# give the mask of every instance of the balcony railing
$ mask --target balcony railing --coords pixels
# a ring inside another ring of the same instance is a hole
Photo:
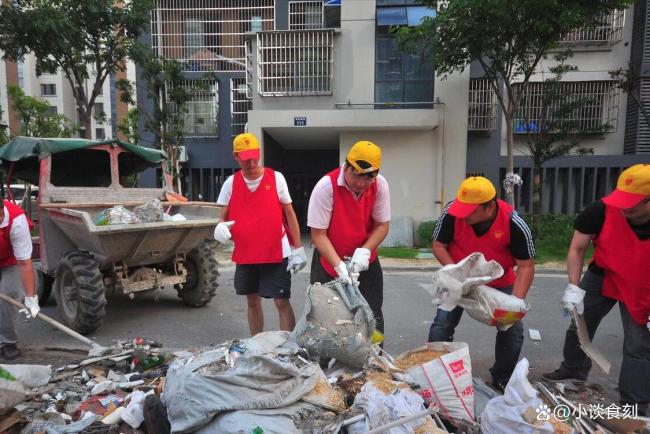
[[[607,15],[600,25],[594,28],[584,29],[578,29],[568,34],[560,40],[561,45],[594,45],[613,44],[623,40],[623,32],[625,21],[625,11],[616,10]]]
[[[245,67],[245,33],[270,30],[275,29],[275,0],[156,0],[151,20],[152,47],[157,54],[180,61],[186,71],[243,71]]]
[[[293,96],[332,95],[334,36],[334,30],[322,29],[324,30],[307,30],[262,32],[257,34],[257,64],[258,92],[263,96]]]
[[[540,82],[529,82],[526,92],[522,95],[514,121],[514,133],[536,133],[547,128],[555,130],[566,128],[571,133],[596,133],[613,132],[617,130],[619,108],[620,90],[614,81],[581,81],[577,82],[560,82],[558,87],[550,89],[548,83]],[[520,84],[515,86],[520,89]]]
[[[497,115],[497,106],[496,95],[489,83],[489,80],[482,78],[470,79],[469,90],[468,131],[481,131],[488,132],[496,129]]]

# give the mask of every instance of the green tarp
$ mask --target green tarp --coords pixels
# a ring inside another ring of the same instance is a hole
[[[167,158],[163,151],[134,145],[114,139],[98,141],[76,138],[46,138],[26,137],[18,136],[5,145],[0,148],[0,159],[13,162],[32,157],[38,157],[40,160],[50,154],[55,154],[63,152],[78,150],[100,145],[106,145],[119,146],[129,151],[152,164],[158,164]]]

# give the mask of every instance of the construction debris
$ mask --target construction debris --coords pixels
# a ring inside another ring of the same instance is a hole
[[[287,332],[266,332],[249,339],[229,341],[205,350],[184,350],[167,354],[157,342],[140,338],[115,343],[106,356],[69,361],[58,367],[31,365],[1,365],[0,377],[0,401],[8,399],[8,384],[21,390],[20,396],[0,413],[0,432],[12,434],[114,433],[118,434],[187,432],[232,434],[307,433],[319,434],[392,433],[440,434],[448,432],[477,433],[608,433],[641,430],[647,426],[644,419],[590,415],[586,403],[602,403],[598,390],[592,385],[565,384],[559,388],[538,383],[532,385],[526,380],[527,366],[518,366],[502,397],[480,379],[473,379],[467,345],[459,342],[430,343],[394,358],[374,345],[361,369],[332,359],[324,362],[318,357],[314,358]],[[558,417],[557,409],[562,407],[581,417]]]

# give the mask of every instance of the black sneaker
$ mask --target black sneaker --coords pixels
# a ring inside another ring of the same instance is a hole
[[[574,375],[565,369],[560,368],[550,373],[546,373],[542,374],[542,379],[554,383],[559,382],[563,382],[568,381],[578,383],[584,383],[587,379]]]
[[[20,356],[20,352],[15,344],[6,344],[2,347],[1,351],[2,355],[5,360],[11,361],[16,359]]]

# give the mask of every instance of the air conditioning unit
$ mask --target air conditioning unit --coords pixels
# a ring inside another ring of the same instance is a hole
[[[186,146],[179,146],[178,149],[178,162],[187,162],[188,160],[188,156],[186,148]]]

